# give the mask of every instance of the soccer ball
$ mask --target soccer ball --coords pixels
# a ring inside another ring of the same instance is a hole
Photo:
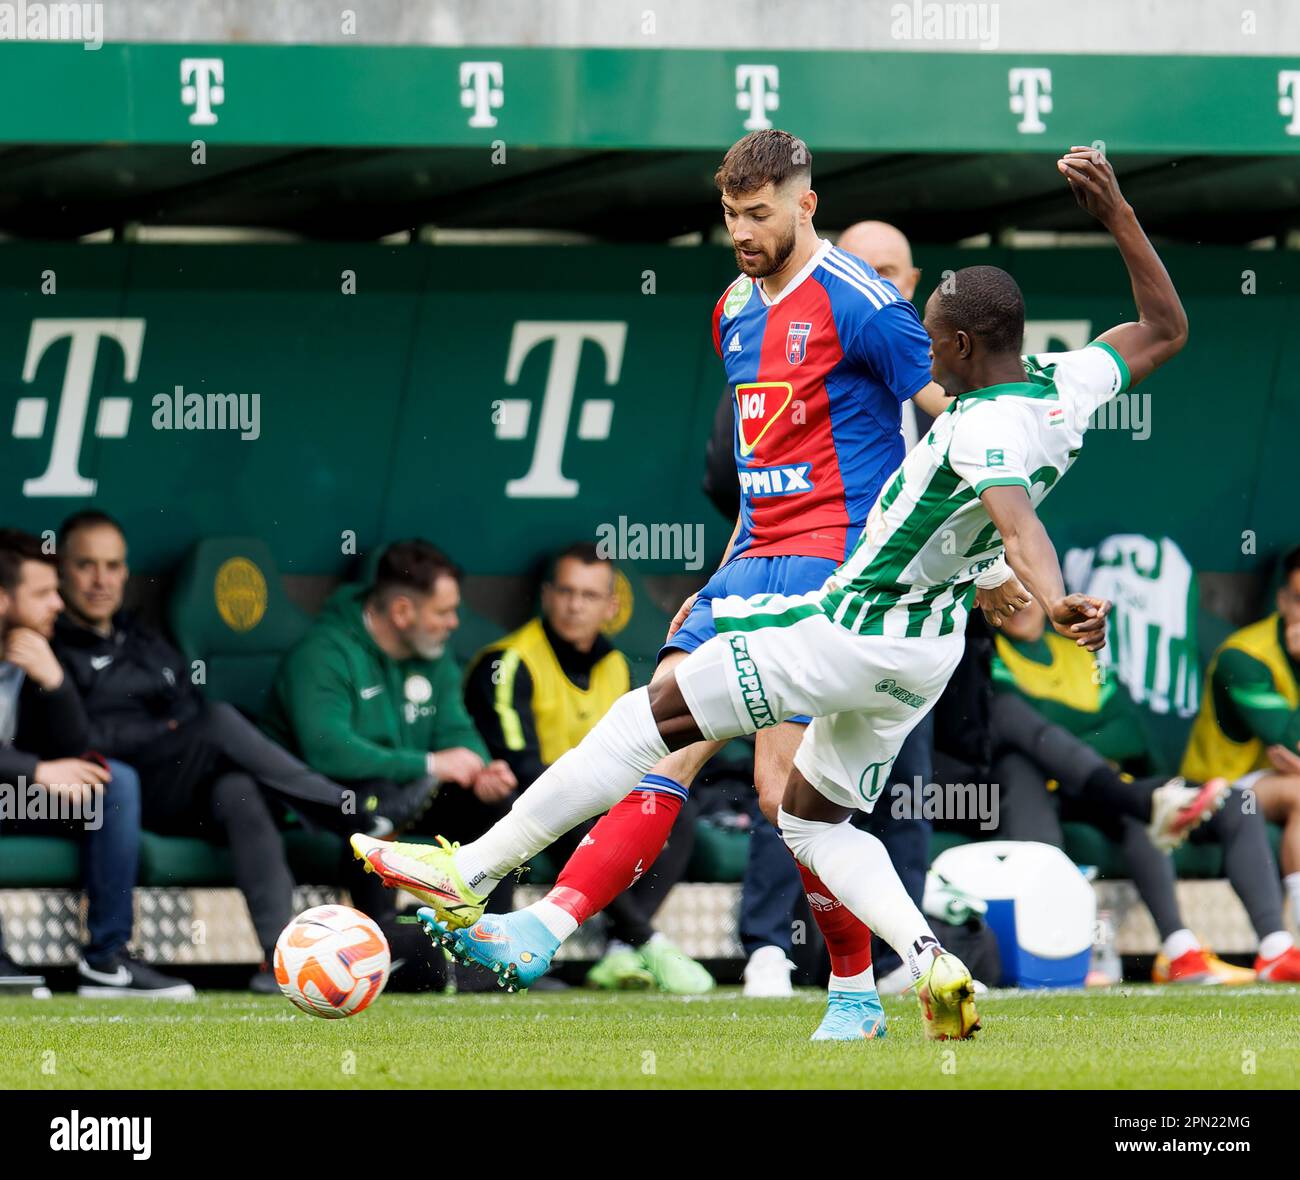
[[[386,984],[391,966],[391,951],[382,930],[370,917],[355,909],[338,904],[310,908],[294,918],[278,937],[274,955],[274,976],[283,994],[300,1009],[312,1015],[330,1019],[354,1015],[368,1007]]]

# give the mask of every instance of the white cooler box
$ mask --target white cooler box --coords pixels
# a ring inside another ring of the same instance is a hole
[[[959,889],[988,902],[987,922],[997,937],[1003,965],[1002,985],[1034,988],[1083,987],[1090,963],[1096,912],[1095,892],[1078,868],[1059,848],[1034,842],[996,841],[963,845],[944,852],[932,863],[931,870]]]

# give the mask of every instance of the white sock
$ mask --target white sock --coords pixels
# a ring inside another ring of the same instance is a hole
[[[531,914],[538,920],[562,943],[578,929],[578,922],[574,917],[553,903],[543,898],[527,907],[523,912]]]
[[[578,746],[565,753],[520,794],[509,812],[482,837],[456,851],[455,865],[469,886],[481,895],[489,893],[501,879],[579,823],[603,813],[631,792],[641,780],[668,752],[651,713],[648,689],[643,687],[621,696]]]
[[[1189,951],[1200,949],[1200,943],[1196,936],[1189,930],[1185,928],[1176,931],[1163,941],[1162,951],[1171,962]]]
[[[1283,879],[1283,884],[1291,905],[1292,922],[1300,926],[1300,871],[1287,874]]]
[[[831,824],[797,818],[781,809],[777,815],[781,834],[796,859],[821,878],[842,903],[901,956],[915,980],[920,978],[938,943],[920,911],[908,895],[882,843],[875,836],[854,827],[846,821]]]
[[[863,972],[850,976],[840,976],[832,973],[829,981],[828,992],[867,992],[875,989],[874,966],[869,966]]]
[[[1284,953],[1294,945],[1294,940],[1288,931],[1282,930],[1271,933],[1261,940],[1258,953],[1260,957],[1266,960],[1272,959]]]

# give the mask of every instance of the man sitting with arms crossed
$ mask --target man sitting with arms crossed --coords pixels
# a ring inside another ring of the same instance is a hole
[[[75,803],[81,822],[60,821],[52,830],[80,838],[90,941],[78,963],[79,995],[91,998],[141,997],[181,999],[194,996],[193,986],[164,975],[135,960],[126,952],[133,925],[133,890],[137,877],[140,824],[140,783],[135,771],[121,763],[91,757],[91,733],[77,690],[49,645],[62,606],[54,557],[43,552],[38,538],[17,529],[0,530],[0,781],[18,790],[22,782],[43,784],[52,811],[58,804]],[[6,828],[50,833],[50,820],[26,820]],[[0,977],[22,976],[0,946]],[[98,812],[97,827],[87,820]]]
[[[273,995],[279,990],[269,969],[276,940],[293,915],[293,879],[277,826],[286,806],[302,812],[309,806],[334,829],[357,823],[358,815],[345,811],[343,789],[316,774],[271,741],[229,703],[206,701],[192,682],[188,663],[163,635],[122,608],[129,576],[126,540],[122,528],[107,514],[91,509],[73,514],[60,527],[58,542],[66,610],[55,628],[55,647],[83,701],[89,723],[90,745],[104,754],[130,762],[140,774],[142,825],[150,831],[199,836],[226,844],[230,850],[235,880],[244,896],[265,962],[251,981],[252,990]],[[380,823],[373,814],[367,820],[373,833]]]
[[[493,754],[509,763],[523,789],[532,783],[548,766],[577,743],[631,685],[627,660],[601,632],[618,612],[614,567],[590,544],[575,544],[556,556],[542,591],[542,615],[478,653],[466,682],[466,704]],[[611,940],[606,954],[586,978],[590,986],[620,989],[655,987],[675,994],[698,994],[714,987],[708,971],[651,928],[651,919],[673,885],[682,878],[691,855],[698,804],[688,798],[655,865],[606,907]],[[635,795],[643,808],[653,810],[662,794],[681,791],[667,778],[646,783]],[[594,824],[567,832],[551,848],[567,859]]]

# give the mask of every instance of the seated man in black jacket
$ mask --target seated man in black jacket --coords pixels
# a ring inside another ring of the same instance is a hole
[[[292,918],[292,879],[277,824],[288,808],[300,817],[346,833],[360,825],[375,835],[388,835],[402,818],[399,800],[369,800],[378,810],[358,817],[354,794],[313,771],[274,742],[229,704],[205,701],[192,682],[189,664],[161,634],[141,624],[121,609],[128,575],[126,541],[120,526],[104,513],[86,510],[65,520],[58,537],[66,612],[56,626],[55,647],[82,696],[89,721],[91,747],[132,764],[141,776],[143,827],[160,833],[197,835],[229,845],[236,881],[243,893],[266,961],[251,983],[254,991],[273,993],[278,989],[268,969],[277,937]]]
[[[79,993],[94,998],[127,996],[190,998],[195,989],[132,959],[126,951],[133,923],[132,895],[137,876],[140,821],[139,781],[131,767],[93,757],[87,720],[75,688],[49,645],[61,606],[53,557],[44,553],[38,538],[15,529],[0,530],[0,819],[6,831],[69,835],[80,839],[90,941],[78,964]],[[4,952],[0,944],[0,977],[24,977]]]

